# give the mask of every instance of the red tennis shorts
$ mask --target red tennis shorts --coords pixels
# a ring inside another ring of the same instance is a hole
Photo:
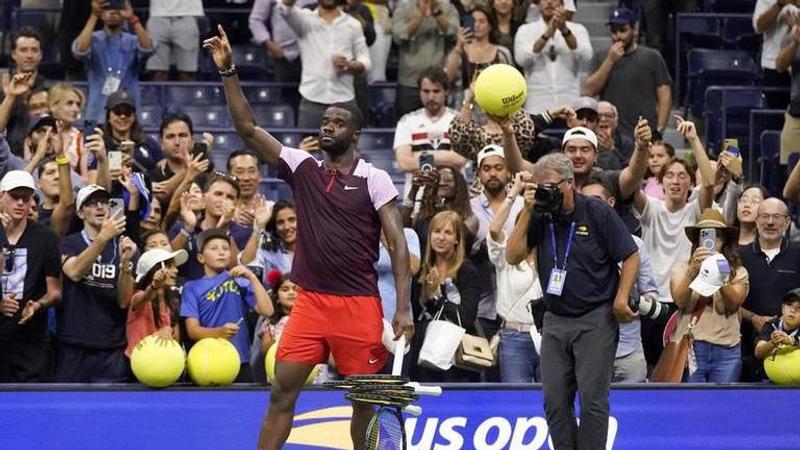
[[[288,321],[281,335],[277,352],[276,360],[313,364],[328,363],[328,355],[332,353],[337,370],[343,375],[370,374],[378,372],[386,363],[388,354],[382,343],[383,323],[382,301],[377,297],[369,296],[341,296],[321,293],[304,289],[298,286],[296,298]]]

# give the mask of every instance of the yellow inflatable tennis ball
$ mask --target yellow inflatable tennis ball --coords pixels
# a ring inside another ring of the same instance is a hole
[[[770,380],[777,385],[800,385],[800,349],[796,347],[783,346],[778,349],[774,356],[765,357],[764,364],[765,370]]]
[[[220,338],[204,338],[193,345],[188,355],[187,362],[189,377],[199,386],[225,386],[231,384],[236,378],[239,372],[241,363],[238,352],[234,345],[226,339]]]
[[[493,64],[481,72],[476,79],[474,89],[475,98],[479,106],[489,114],[503,117],[515,112],[523,106],[527,93],[527,84],[521,72],[514,67],[506,64]]]
[[[135,377],[143,384],[155,388],[162,388],[171,385],[177,381],[185,369],[186,354],[180,344],[176,340],[159,338],[151,334],[138,342],[131,355],[131,367]]]
[[[275,377],[275,371],[276,357],[278,345],[275,342],[268,350],[265,357],[265,363],[266,375],[269,382],[273,384]],[[312,384],[320,370],[320,365],[316,365],[312,370],[305,382],[305,385]]]

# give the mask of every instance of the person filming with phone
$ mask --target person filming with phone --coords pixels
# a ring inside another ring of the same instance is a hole
[[[528,179],[524,194],[524,207],[509,239],[506,252],[507,263],[515,265],[524,262],[531,252],[536,252],[537,268],[547,310],[544,316],[540,361],[545,413],[555,449],[605,448],[609,421],[609,391],[619,332],[618,322],[629,322],[636,317],[628,305],[628,300],[637,276],[640,260],[637,247],[625,225],[615,211],[603,201],[576,192],[573,163],[564,154],[550,154],[539,159],[533,168],[533,179]],[[576,422],[574,403],[576,391],[580,396],[580,426]]]
[[[690,336],[690,349],[688,359],[688,381],[695,383],[729,383],[738,382],[741,368],[740,331],[739,309],[747,295],[749,287],[749,276],[746,268],[742,266],[737,250],[738,244],[738,229],[728,226],[722,214],[717,209],[709,208],[704,210],[695,225],[685,227],[685,232],[692,245],[690,260],[674,266],[670,284],[672,297],[680,314],[677,326],[671,336],[670,341],[680,341],[687,332]]]

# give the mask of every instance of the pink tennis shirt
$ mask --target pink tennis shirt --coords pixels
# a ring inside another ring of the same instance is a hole
[[[375,266],[379,256],[379,244],[381,224],[377,210],[397,198],[398,193],[388,174],[361,159],[357,159],[350,173],[343,173],[323,167],[323,162],[315,159],[307,152],[283,146],[278,165],[278,175],[292,187],[298,219],[297,241],[292,269],[292,280],[304,288],[322,293],[347,296],[380,296],[377,284],[378,275]]]

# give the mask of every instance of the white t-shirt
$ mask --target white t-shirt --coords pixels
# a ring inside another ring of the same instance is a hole
[[[505,253],[507,241],[507,234],[503,242],[496,242],[487,234],[486,239],[489,258],[495,267],[496,275],[497,301],[496,305],[497,313],[507,321],[533,324],[533,319],[529,309],[529,303],[533,300],[541,299],[543,295],[538,274],[526,261],[512,267],[506,260]]]
[[[793,11],[796,15],[799,9],[793,5],[784,6],[774,24],[763,32],[763,37],[761,61],[761,67],[774,70],[777,56],[780,52],[783,42],[790,30],[787,26],[786,20],[786,16],[789,11]],[[754,31],[758,17],[775,4],[778,0],[758,0],[754,10],[752,21]]]
[[[646,203],[641,215],[634,209],[635,215],[640,219],[642,227],[642,239],[650,255],[654,277],[659,289],[659,300],[665,302],[672,302],[670,290],[670,281],[673,265],[680,263],[685,263],[691,257],[691,243],[685,232],[685,227],[694,225],[701,213],[698,199],[691,201],[680,210],[673,213],[668,211],[664,201],[646,195]]]
[[[150,16],[155,17],[172,17],[195,16],[203,16],[204,14],[202,0],[151,0],[150,5]]]
[[[396,152],[399,147],[410,145],[414,153],[426,151],[452,150],[448,131],[450,124],[457,112],[447,107],[441,117],[434,119],[429,116],[423,107],[402,116],[397,125],[394,137],[393,148]],[[410,189],[412,179],[412,175],[409,171],[406,175],[406,181],[403,197],[404,199]]]

